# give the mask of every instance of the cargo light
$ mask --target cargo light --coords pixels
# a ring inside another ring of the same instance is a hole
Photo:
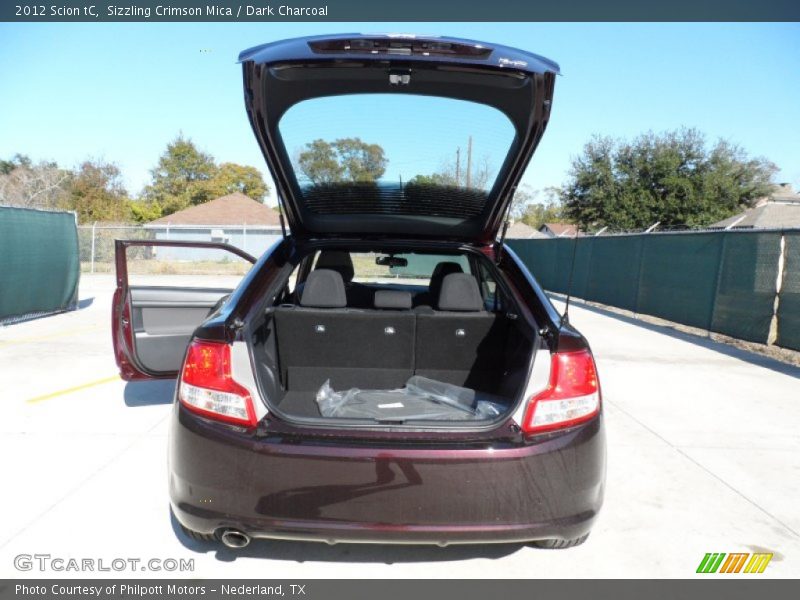
[[[567,428],[589,420],[600,412],[600,388],[595,365],[591,352],[587,349],[573,352],[552,354],[549,383],[546,389],[531,398],[523,420],[522,430],[528,433],[538,433]]]
[[[188,349],[182,372],[178,395],[181,403],[189,410],[208,418],[244,426],[255,426],[257,422],[251,396],[247,390],[233,379],[231,372],[231,347],[225,343],[200,340],[193,340]]]

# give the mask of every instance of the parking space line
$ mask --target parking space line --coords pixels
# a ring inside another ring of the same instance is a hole
[[[76,386],[28,399],[29,400],[24,401],[28,404],[33,404],[57,397],[65,395],[88,388],[115,381],[120,380],[120,375],[115,375],[113,376],[89,382]]]
[[[58,332],[36,336],[32,336],[6,340],[0,339],[0,346],[29,343],[63,336],[79,334],[101,329],[104,325],[95,325],[78,328],[75,328]]]

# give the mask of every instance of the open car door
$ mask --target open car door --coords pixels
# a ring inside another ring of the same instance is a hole
[[[233,290],[238,280],[257,261],[254,257],[236,247],[224,243],[184,241],[138,240],[115,240],[116,285],[112,308],[112,336],[117,364],[124,381],[176,377],[193,332]],[[135,274],[137,280],[131,284],[130,276]]]

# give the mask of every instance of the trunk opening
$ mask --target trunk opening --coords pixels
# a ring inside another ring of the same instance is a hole
[[[519,316],[500,272],[483,254],[463,249],[450,255],[413,253],[428,260],[428,269],[417,266],[415,276],[387,278],[365,276],[365,261],[360,254],[337,251],[334,261],[330,251],[323,250],[304,257],[295,266],[292,286],[286,273],[273,305],[265,307],[263,321],[254,328],[251,343],[257,378],[270,411],[300,422],[342,426],[479,427],[501,421],[515,410],[528,377],[537,336],[531,324]]]

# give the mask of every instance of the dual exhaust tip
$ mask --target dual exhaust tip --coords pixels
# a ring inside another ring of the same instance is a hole
[[[227,547],[231,549],[242,549],[246,547],[250,544],[251,540],[250,536],[240,530],[232,529],[226,529],[221,533],[220,538],[221,542]]]

